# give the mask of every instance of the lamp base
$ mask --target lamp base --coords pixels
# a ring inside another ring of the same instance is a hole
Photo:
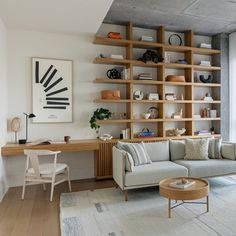
[[[26,141],[28,140],[24,139],[19,139],[18,143],[19,141],[19,144],[26,144]]]

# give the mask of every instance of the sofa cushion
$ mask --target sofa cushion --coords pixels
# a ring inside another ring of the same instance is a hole
[[[143,141],[143,145],[145,149],[151,160],[152,161],[169,161],[169,141],[162,141],[158,142],[152,142],[144,143]]]
[[[148,165],[135,166],[133,172],[126,172],[125,179],[125,186],[129,187],[130,186],[135,186],[148,185],[157,184],[162,180],[166,178],[172,177],[183,176],[187,176],[188,174],[188,170],[184,166],[178,165],[172,162],[168,161],[159,161],[157,162],[153,162],[152,164]]]
[[[208,158],[208,146],[209,140],[207,139],[186,139],[186,141],[185,150],[186,154],[184,158],[186,160],[207,160]]]
[[[213,139],[209,139],[209,145],[208,152],[209,158],[216,159],[220,159],[222,158],[221,153],[221,149],[222,139],[220,138],[211,138]]]
[[[178,160],[174,161],[175,163],[183,166],[187,168],[188,168],[188,170],[189,176],[194,177],[205,177],[218,176],[236,173],[236,161],[229,160],[223,159],[211,159],[207,160]]]
[[[141,143],[125,143],[117,142],[119,143],[118,147],[119,147],[127,152],[132,156],[134,163],[135,166],[147,164],[150,164],[151,162],[151,161],[146,151]]]
[[[223,142],[221,148],[221,153],[223,158],[228,159],[235,160],[235,143],[225,142]]]
[[[122,152],[122,154],[125,158],[125,170],[128,171],[132,172],[134,167],[134,162],[132,156],[130,155],[131,154],[123,150],[121,150]]]
[[[172,161],[177,160],[184,159],[185,155],[185,140],[171,140],[169,141],[170,147],[170,157]]]

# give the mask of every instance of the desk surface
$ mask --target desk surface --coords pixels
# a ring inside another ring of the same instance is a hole
[[[90,139],[92,140],[72,140],[68,143],[58,144],[46,144],[36,145],[22,144],[8,143],[1,148],[1,155],[4,157],[22,155],[24,154],[24,149],[48,149],[54,151],[58,150],[67,152],[86,151],[92,151],[99,150],[99,140],[94,140]]]

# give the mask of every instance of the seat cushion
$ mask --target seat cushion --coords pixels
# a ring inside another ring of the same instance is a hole
[[[206,160],[179,160],[173,161],[177,164],[184,166],[184,167],[188,168],[188,170],[189,176],[194,177],[205,177],[218,176],[236,173],[236,161],[229,160],[223,159],[210,159]]]
[[[161,141],[157,142],[150,142],[144,143],[143,141],[143,145],[148,155],[153,162],[158,161],[169,161],[169,141]]]
[[[50,164],[40,164],[39,166],[40,174],[43,175],[52,175],[54,167],[54,164],[52,163],[48,163]],[[60,172],[64,171],[67,166],[66,164],[65,164],[60,163],[56,164],[56,174],[60,173]],[[34,174],[34,170],[33,168],[29,168],[27,173],[30,174]]]
[[[134,168],[133,172],[126,172],[125,179],[125,186],[129,187],[130,186],[137,186],[146,185],[157,184],[158,186],[159,181],[160,181],[166,178],[172,177],[183,176],[187,176],[188,174],[188,170],[184,166],[178,165],[172,162],[168,161],[160,161],[158,162],[154,162],[148,165],[136,166]]]

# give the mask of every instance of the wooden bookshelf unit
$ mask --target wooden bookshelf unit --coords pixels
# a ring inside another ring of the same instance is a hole
[[[94,59],[94,64],[119,65],[130,70],[129,80],[115,79],[111,79],[104,77],[99,77],[94,80],[95,83],[103,83],[105,88],[105,84],[115,84],[125,86],[126,92],[126,97],[119,100],[96,99],[94,102],[99,103],[118,103],[126,104],[126,110],[127,118],[123,120],[114,119],[99,121],[100,125],[124,123],[130,130],[130,135],[131,139],[137,138],[134,129],[135,123],[151,123],[157,131],[157,138],[168,138],[166,135],[166,127],[169,122],[184,122],[184,127],[186,131],[183,138],[195,136],[195,126],[196,122],[212,122],[212,126],[219,127],[214,131],[218,136],[220,132],[220,96],[215,94],[220,94],[220,83],[219,72],[221,69],[220,65],[214,64],[215,60],[220,54],[220,50],[194,47],[194,35],[192,31],[188,31],[184,32],[184,46],[169,45],[165,43],[165,30],[163,26],[156,29],[156,42],[150,42],[134,40],[134,28],[132,23],[128,23],[126,27],[126,39],[111,39],[106,37],[96,36],[94,40],[95,44],[125,48],[126,54],[125,59],[99,58]],[[134,49],[149,49],[157,51],[165,59],[165,52],[178,53],[184,54],[184,58],[188,64],[169,63],[161,62],[156,63],[150,62],[145,63],[136,59],[134,53]],[[134,115],[133,111],[136,104],[150,104],[150,106],[157,106],[159,110],[159,115],[157,119],[134,119]],[[160,97],[160,100],[133,100],[134,86],[141,86],[153,86]],[[194,118],[194,107],[198,104],[204,104],[216,110],[219,115],[215,118]],[[134,67],[145,68],[151,68],[156,71],[156,77],[151,80],[138,80],[135,78]],[[177,99],[173,101],[165,100],[165,94],[169,86],[180,88],[184,91],[184,100]],[[183,117],[179,119],[172,119],[166,115],[167,106],[171,104],[182,105],[184,112]],[[172,82],[166,81],[166,71],[170,69],[173,70],[179,70],[184,71],[185,82]],[[201,89],[210,89],[213,95],[213,101],[206,101],[194,98],[195,91]],[[194,76],[194,72],[206,73],[210,73],[214,76],[213,83],[206,83],[196,82]],[[196,55],[211,57],[212,66],[203,66],[198,64],[193,60]]]

